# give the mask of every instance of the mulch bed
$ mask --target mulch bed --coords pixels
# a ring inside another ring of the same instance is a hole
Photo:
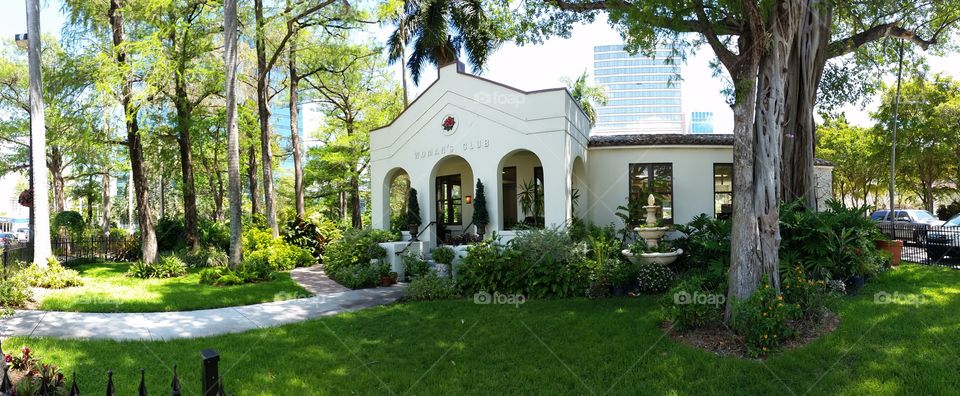
[[[749,355],[742,337],[738,335],[730,328],[722,325],[682,332],[673,329],[671,321],[664,321],[660,327],[676,341],[726,357],[735,357],[747,359],[755,359]],[[791,322],[790,326],[797,331],[796,336],[781,344],[781,351],[799,348],[821,337],[834,331],[839,325],[839,317],[831,311],[825,309],[821,314]]]

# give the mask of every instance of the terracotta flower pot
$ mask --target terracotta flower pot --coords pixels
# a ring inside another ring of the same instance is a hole
[[[876,248],[889,252],[892,256],[892,261],[891,265],[895,267],[899,266],[903,247],[903,241],[899,240],[885,241],[887,240],[880,240],[876,242]]]
[[[381,276],[380,282],[382,287],[389,287],[392,283],[391,278],[388,276]]]

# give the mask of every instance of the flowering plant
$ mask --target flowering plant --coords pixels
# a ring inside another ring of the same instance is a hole
[[[447,116],[442,123],[442,126],[445,131],[449,131],[452,130],[456,123],[455,119],[451,116]]]

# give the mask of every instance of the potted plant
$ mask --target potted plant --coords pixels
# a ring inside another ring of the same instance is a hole
[[[391,284],[397,284],[398,282],[398,273],[392,271],[388,273],[390,278]]]
[[[418,253],[408,252],[402,256],[405,278],[408,282],[417,277],[425,275],[429,271],[429,267],[426,261],[423,260]]]
[[[437,264],[437,273],[442,276],[449,273],[450,266],[451,266],[455,257],[455,252],[452,248],[443,246],[432,249],[431,254],[433,259]]]
[[[380,276],[380,286],[385,287],[389,287],[392,283],[391,278],[389,274],[389,266],[385,263],[377,264],[377,270]]]
[[[489,214],[487,210],[484,187],[480,179],[477,179],[477,183],[476,188],[474,202],[473,201],[474,211],[472,217],[472,222],[476,225],[477,234],[482,238],[485,233],[485,229],[489,221]]]
[[[612,257],[607,260],[607,264],[610,268],[612,288],[612,292],[614,296],[623,296],[629,288],[632,280],[636,275],[636,271],[634,266],[632,263],[621,260],[618,258]]]
[[[892,257],[891,266],[895,267],[899,267],[903,246],[903,241],[899,240],[879,239],[875,241],[875,243],[877,248],[884,251],[889,252]]]
[[[409,191],[407,213],[407,223],[411,238],[411,241],[418,241],[418,236],[419,228],[422,223],[416,188],[411,188]]]

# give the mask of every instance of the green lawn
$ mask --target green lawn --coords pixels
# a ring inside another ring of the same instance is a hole
[[[116,263],[90,263],[70,266],[80,272],[85,282],[83,287],[65,289],[52,292],[41,300],[41,309],[46,310],[84,312],[147,312],[192,310],[252,304],[310,295],[293,280],[288,273],[278,273],[276,280],[261,283],[224,287],[204,285],[199,284],[199,270],[191,269],[187,276],[165,279],[141,279],[125,276],[130,264]]]
[[[800,349],[785,352],[762,362],[720,357],[673,341],[660,330],[656,298],[589,300],[530,301],[518,308],[501,305],[477,305],[471,300],[402,304],[372,309],[283,327],[204,339],[163,342],[117,342],[14,338],[3,343],[7,351],[26,345],[69,370],[76,368],[85,393],[102,392],[106,369],[114,369],[118,394],[134,394],[141,366],[146,368],[151,393],[168,391],[170,366],[176,361],[189,395],[199,388],[199,351],[212,346],[222,354],[221,372],[226,378],[227,391],[245,395],[370,394],[668,394],[675,395],[804,394],[888,395],[897,394],[955,394],[960,385],[960,271],[930,267],[906,266],[875,279],[859,296],[843,299],[833,305],[843,319],[838,330]],[[875,304],[875,292],[922,295],[922,305]]]

